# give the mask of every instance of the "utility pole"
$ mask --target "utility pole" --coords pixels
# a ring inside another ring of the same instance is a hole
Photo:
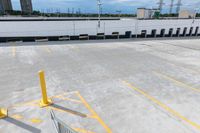
[[[74,14],[74,8],[72,8],[72,14]]]
[[[119,19],[122,11],[120,10],[115,11],[118,13]]]
[[[78,9],[78,13],[80,16],[81,12],[81,9],[79,7]]]
[[[100,24],[101,19],[100,21],[101,13],[101,6],[102,4],[100,0],[97,0],[98,12],[98,26],[100,29],[101,23]]]
[[[160,14],[162,12],[164,3],[164,0],[158,0],[160,1],[156,4],[158,4],[158,9],[160,10]]]
[[[196,17],[199,10],[199,8],[197,8],[194,10],[195,12],[193,19],[193,24],[195,21]]]
[[[174,0],[171,0],[170,9],[169,13],[172,14],[174,5]]]
[[[68,12],[69,15],[70,13],[70,9],[68,7],[67,11],[68,9],[67,13]]]
[[[182,0],[178,0],[177,4],[176,13],[178,14],[182,5]]]

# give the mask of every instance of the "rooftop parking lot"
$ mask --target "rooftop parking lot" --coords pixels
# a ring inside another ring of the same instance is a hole
[[[54,133],[54,128],[49,113],[52,109],[57,117],[79,133],[196,133],[200,132],[200,39],[194,39],[188,40],[159,40],[106,42],[84,41],[84,43],[74,42],[52,42],[20,43],[1,44],[0,51],[0,107],[8,108],[9,112],[9,117],[4,119],[0,119],[0,133],[24,133],[28,132],[39,133]],[[38,103],[41,98],[41,93],[38,75],[39,70],[45,70],[48,95],[52,98],[54,104],[45,108],[40,108]]]

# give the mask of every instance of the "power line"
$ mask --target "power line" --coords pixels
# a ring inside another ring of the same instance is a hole
[[[164,3],[164,0],[158,0],[160,1],[156,4],[158,4],[158,8],[160,11],[161,12],[162,12]]]
[[[174,0],[171,0],[170,9],[169,13],[172,14],[173,9],[174,5]]]
[[[177,4],[176,13],[179,13],[180,9],[182,5],[182,0],[178,0]]]

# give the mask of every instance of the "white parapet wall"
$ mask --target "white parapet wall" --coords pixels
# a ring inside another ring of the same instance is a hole
[[[126,31],[131,31],[133,35],[134,34],[140,34],[142,30],[146,30],[147,34],[151,34],[152,29],[156,29],[158,34],[160,33],[161,29],[165,29],[165,33],[169,32],[169,29],[172,28],[174,29],[173,32],[175,35],[177,28],[181,29],[180,33],[184,31],[182,30],[186,27],[188,28],[187,33],[189,32],[189,28],[193,27],[193,33],[195,32],[195,28],[200,26],[200,19],[182,19],[160,20],[147,20],[127,19],[123,19],[119,20],[102,20],[101,22],[101,26],[99,29],[98,25],[98,21],[94,20],[90,20],[68,21],[0,21],[0,37],[24,37],[45,36],[56,36],[71,35],[69,36],[84,34],[92,35],[96,35],[98,33],[105,33],[105,35],[111,35],[113,31],[114,32],[118,32],[123,35],[124,35]]]

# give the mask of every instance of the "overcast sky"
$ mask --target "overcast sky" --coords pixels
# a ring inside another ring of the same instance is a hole
[[[66,12],[68,11],[68,7],[71,11],[73,7],[75,11],[79,9],[80,7],[81,12],[86,13],[96,13],[97,11],[97,4],[96,0],[32,0],[34,10],[47,11],[47,10],[52,11],[57,11]],[[124,13],[135,13],[135,12],[138,7],[155,8],[157,7],[156,3],[160,0],[101,0],[103,4],[102,9],[103,13],[116,13],[117,10],[121,10],[123,14]],[[183,6],[182,8],[186,8],[193,9],[200,8],[200,0],[182,0]],[[20,7],[19,0],[12,0],[14,9],[20,9]],[[169,8],[170,0],[164,0],[165,4],[164,12],[168,12]],[[177,3],[177,0],[175,0],[175,3]]]

